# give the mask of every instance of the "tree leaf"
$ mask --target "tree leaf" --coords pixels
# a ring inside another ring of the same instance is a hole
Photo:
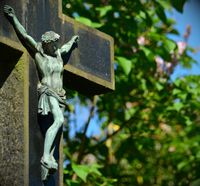
[[[158,3],[165,9],[170,9],[171,7],[170,3],[166,1],[159,1]]]
[[[180,102],[176,102],[175,104],[174,102],[174,107],[176,111],[180,111],[184,105],[182,105],[184,104]]]
[[[99,28],[103,26],[103,24],[101,23],[93,22],[89,19],[85,17],[76,17],[75,19],[80,22],[88,26],[95,28]]]
[[[91,25],[91,27],[95,28],[99,28],[103,26],[103,24],[101,23],[92,22]]]
[[[77,175],[79,177],[85,182],[86,182],[87,177],[90,172],[90,170],[88,166],[82,165],[77,165],[73,163],[72,164],[72,168],[73,170]]]
[[[154,55],[152,51],[152,50],[149,49],[149,48],[142,46],[140,46],[140,47],[145,54],[145,55],[148,59],[150,61],[154,60]]]
[[[115,58],[117,59],[119,65],[121,66],[125,74],[128,75],[130,73],[132,65],[132,62],[128,59],[124,57],[119,57],[121,56]]]
[[[92,25],[92,21],[89,19],[85,17],[77,17],[74,19],[88,26],[91,26]]]
[[[165,23],[167,22],[167,18],[165,14],[165,12],[161,5],[157,3],[156,12],[156,13],[161,20]]]
[[[180,170],[184,168],[188,163],[188,161],[184,161],[180,162],[177,166],[178,170]]]
[[[80,186],[80,183],[76,181],[66,179],[66,182],[68,186]]]
[[[90,173],[93,173],[99,176],[101,176],[102,175],[100,171],[97,169],[102,168],[102,166],[98,164],[93,164],[91,165],[90,166]]]
[[[182,93],[181,92],[181,90],[176,88],[175,89],[174,88],[172,92],[174,96],[175,95]]]
[[[100,17],[102,17],[106,15],[111,9],[112,11],[112,6],[110,5],[102,7],[97,7],[96,10],[100,12]]]
[[[186,0],[171,0],[171,2],[174,8],[181,13],[183,13],[184,3],[185,5]]]
[[[165,40],[164,41],[164,46],[169,53],[173,52],[176,47],[176,44],[173,40],[167,39]]]
[[[160,91],[164,88],[162,84],[158,82],[155,83],[155,84],[158,91]]]

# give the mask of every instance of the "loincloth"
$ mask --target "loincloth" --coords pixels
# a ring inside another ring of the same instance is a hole
[[[48,112],[51,112],[51,108],[50,104],[49,97],[54,97],[58,101],[60,108],[64,108],[63,109],[67,106],[65,102],[66,100],[65,91],[63,90],[59,91],[61,92],[56,92],[48,87],[44,85],[40,85],[42,86],[38,87],[38,113],[42,115],[48,115]]]

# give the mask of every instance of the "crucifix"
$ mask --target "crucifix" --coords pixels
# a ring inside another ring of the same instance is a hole
[[[76,22],[70,18],[62,14],[62,4],[61,0],[55,1],[48,0],[42,1],[23,1],[20,8],[20,3],[16,5],[15,0],[5,1],[0,3],[1,9],[6,3],[16,8],[16,13],[23,24],[17,28],[14,26],[19,38],[29,53],[35,59],[36,67],[31,59],[25,55],[24,63],[30,62],[23,66],[23,70],[30,70],[24,79],[23,85],[25,91],[23,92],[29,99],[23,102],[29,105],[29,112],[25,111],[28,117],[24,113],[24,128],[30,135],[24,134],[24,141],[29,139],[29,144],[26,143],[22,148],[24,152],[24,179],[20,185],[41,185],[42,183],[39,178],[39,174],[34,172],[38,168],[36,160],[31,160],[37,157],[38,162],[38,153],[41,153],[41,142],[35,150],[32,146],[36,146],[41,137],[35,139],[39,135],[38,128],[35,127],[37,120],[36,107],[40,108],[42,113],[46,111],[46,116],[49,112],[54,116],[50,119],[39,118],[41,123],[51,123],[41,127],[44,132],[45,140],[47,139],[42,158],[40,159],[42,171],[42,181],[48,181],[47,178],[51,171],[58,169],[58,165],[52,153],[55,149],[52,145],[55,140],[55,136],[59,133],[59,128],[62,126],[63,120],[57,125],[55,125],[55,118],[64,118],[59,109],[65,104],[63,100],[64,96],[61,79],[57,78],[51,81],[47,78],[51,73],[42,66],[43,61],[67,63],[64,67],[64,72],[60,66],[55,63],[47,67],[56,70],[59,76],[63,74],[63,82],[65,87],[77,90],[84,94],[90,95],[101,94],[114,89],[113,57],[113,42],[111,37],[105,34]],[[0,65],[5,67],[10,60],[14,66],[10,67],[10,71],[2,76],[1,88],[2,92],[6,91],[4,88],[5,83],[13,69],[17,66],[15,60],[10,57],[13,54],[17,60],[27,52],[24,48],[19,47],[19,42],[14,33],[10,28],[6,28],[7,24],[4,17],[3,22],[0,28],[0,47],[5,53],[0,61],[4,61]],[[47,185],[62,185],[62,159],[60,156],[59,160],[60,167],[57,174]],[[57,43],[59,35],[52,31],[45,32],[49,30],[53,30],[60,34],[62,43],[72,37],[70,41],[58,50]],[[3,9],[8,18],[14,13],[13,9],[8,6]],[[36,86],[39,78],[41,80],[38,88],[40,96],[39,101],[39,107],[34,103],[37,102]],[[56,126],[56,133],[50,135],[48,139],[48,129],[52,126]],[[42,43],[36,43],[34,39],[38,40],[42,36]],[[29,39],[24,41],[23,37],[24,31],[31,35],[25,35],[25,39]],[[56,111],[54,114],[52,109],[57,107]],[[39,71],[39,77],[37,77],[36,71]],[[45,105],[45,100],[51,103]],[[57,74],[53,72],[54,78]],[[60,90],[57,92],[53,90],[58,89]],[[6,52],[9,48],[10,53]],[[26,86],[29,82],[29,88]],[[76,47],[78,41],[78,49]],[[62,151],[59,155],[62,156]],[[21,26],[24,25],[25,29]],[[48,126],[46,130],[44,128]]]
[[[63,88],[63,68],[64,64],[62,56],[70,53],[70,52],[78,42],[78,36],[73,36],[71,40],[67,43],[63,45],[59,50],[58,45],[58,41],[60,37],[58,34],[52,31],[48,31],[43,34],[41,38],[41,42],[37,42],[29,35],[21,24],[16,16],[13,8],[8,5],[4,5],[4,13],[8,20],[12,25],[19,39],[29,53],[34,59],[40,79],[37,88],[39,96],[38,107],[38,117],[45,116],[50,113],[53,117],[53,123],[49,127],[45,133],[45,135],[43,155],[40,161],[41,162],[42,180],[44,181],[48,181],[48,176],[54,172],[58,169],[58,164],[54,157],[54,153],[56,145],[55,141],[63,124],[64,120],[64,116],[65,100],[65,91]],[[45,125],[42,122],[41,125]]]

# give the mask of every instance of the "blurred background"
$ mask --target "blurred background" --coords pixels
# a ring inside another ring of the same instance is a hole
[[[64,128],[64,184],[70,186],[141,186],[200,186],[200,180],[200,76],[200,23],[199,19],[200,1],[195,0],[99,0],[63,0],[63,13],[64,13],[82,23],[97,29],[110,35],[114,38],[115,62],[114,60],[116,91],[107,94],[90,97],[84,96],[68,89],[68,97],[67,101],[72,112],[65,112],[66,120]]]

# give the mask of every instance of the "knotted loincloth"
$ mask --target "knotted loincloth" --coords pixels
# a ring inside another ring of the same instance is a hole
[[[48,115],[48,112],[51,112],[51,108],[49,98],[50,96],[56,98],[57,102],[58,101],[60,108],[64,108],[68,105],[65,103],[66,99],[65,93],[64,89],[62,89],[58,92],[55,91],[51,89],[45,85],[40,85],[38,88],[38,113],[42,115]]]

